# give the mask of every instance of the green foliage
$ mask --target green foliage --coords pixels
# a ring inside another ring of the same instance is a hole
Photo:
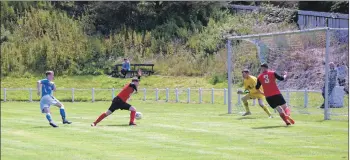
[[[297,13],[298,13],[297,9],[296,9],[276,8],[271,5],[267,4],[264,4],[260,11],[263,14],[265,14],[264,18],[266,22],[270,23],[274,23],[289,22],[287,23],[296,22],[297,20]]]
[[[212,75],[210,80],[209,83],[213,85],[215,85],[219,83],[222,83],[226,81],[227,77],[226,75],[217,73],[217,74]]]
[[[9,30],[6,24],[2,24],[1,49],[2,54],[1,65],[1,76],[20,75],[26,73],[40,74],[47,70],[53,70],[59,75],[92,75],[109,74],[113,65],[120,62],[124,57],[128,57],[132,63],[155,63],[155,70],[157,74],[183,76],[210,76],[218,72],[226,75],[225,42],[221,37],[226,34],[244,34],[274,31],[293,28],[288,22],[274,22],[266,21],[263,14],[258,13],[233,15],[226,10],[220,8],[216,2],[81,2],[57,2],[38,4],[40,3],[30,3],[30,9],[20,9],[12,14],[11,8],[16,11],[16,3],[7,2],[6,17],[14,16],[11,21],[13,31]],[[249,52],[244,52],[246,57],[256,58],[256,51],[250,49]],[[238,59],[235,63],[240,68],[249,63],[247,59],[242,62]],[[6,8],[6,4],[1,7]],[[255,63],[254,59],[250,63]]]

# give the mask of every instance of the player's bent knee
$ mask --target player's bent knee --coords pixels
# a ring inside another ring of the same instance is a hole
[[[48,107],[44,107],[46,108],[43,108],[43,113],[47,113],[46,114],[50,113],[50,111]]]
[[[107,116],[113,113],[112,111],[108,110],[104,113],[107,115]]]
[[[284,104],[280,106],[284,109],[289,107],[287,105],[287,104]]]
[[[280,107],[276,107],[277,111],[280,113],[284,113],[282,108]]]
[[[132,106],[129,108],[129,111],[136,111],[136,108]]]
[[[264,104],[262,100],[260,99],[258,99],[258,102],[261,107],[264,107]]]
[[[59,102],[54,105],[60,108],[64,108],[64,105],[61,103]]]

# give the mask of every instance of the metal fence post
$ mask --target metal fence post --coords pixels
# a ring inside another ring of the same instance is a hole
[[[188,88],[187,91],[187,103],[190,103],[190,88]]]
[[[290,105],[290,92],[288,88],[286,92],[288,93],[286,93],[287,101],[287,105]]]
[[[199,88],[199,103],[202,103],[202,88]]]
[[[304,108],[307,108],[308,104],[308,91],[309,90],[305,89],[304,94]]]
[[[228,89],[224,88],[224,103],[226,106],[227,102],[227,90]]]
[[[30,94],[29,101],[32,102],[32,88],[29,89]]]
[[[73,88],[71,89],[72,93],[72,101],[73,103],[75,98],[74,97],[74,90],[76,89]]]
[[[330,33],[329,28],[327,28],[326,33],[326,41],[325,58],[325,94],[324,92],[325,97],[324,115],[324,120],[330,120],[329,107],[329,94],[331,94],[332,93],[328,93],[329,85],[329,65],[328,67],[329,61],[329,57],[330,39]]]
[[[169,100],[169,88],[166,88],[166,102],[170,101]]]
[[[94,97],[95,91],[94,87],[93,89],[92,87],[92,102],[96,101],[95,100],[95,95]]]
[[[175,91],[176,99],[176,103],[179,102],[178,92],[178,88],[176,88]]]
[[[143,92],[144,90],[143,101],[146,101],[146,88],[145,89],[144,87]]]
[[[214,104],[214,88],[212,88],[211,93],[211,103]]]
[[[115,95],[115,88],[112,88],[112,99],[114,99]]]
[[[241,103],[241,94],[237,94],[238,96],[238,105],[242,104]]]
[[[158,101],[158,95],[159,95],[158,91],[159,91],[157,87],[156,89],[156,101]]]
[[[4,102],[6,102],[7,94],[6,92],[7,90],[8,89],[4,88]]]

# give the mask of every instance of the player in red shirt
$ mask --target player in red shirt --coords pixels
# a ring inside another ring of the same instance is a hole
[[[129,124],[130,126],[135,125],[137,125],[134,123],[136,112],[136,108],[127,103],[127,101],[131,96],[134,92],[134,91],[137,92],[137,87],[138,87],[141,75],[141,70],[138,71],[138,76],[137,78],[133,78],[131,83],[126,84],[121,91],[113,100],[111,105],[108,110],[104,113],[101,114],[96,120],[96,121],[91,124],[91,126],[95,126],[106,117],[113,113],[114,111],[118,109],[125,110],[129,110],[130,112],[130,119]]]
[[[277,73],[268,69],[268,65],[264,62],[261,66],[262,73],[258,76],[258,80],[257,82],[256,89],[261,92],[259,89],[262,85],[264,91],[263,95],[264,94],[268,103],[273,109],[277,108],[278,112],[279,112],[280,116],[286,124],[286,125],[290,125],[295,123],[293,119],[290,116],[290,110],[288,106],[287,107],[286,102],[278,87],[276,83],[276,79],[281,81],[285,80],[287,76],[287,72],[285,72],[283,76],[278,75]]]

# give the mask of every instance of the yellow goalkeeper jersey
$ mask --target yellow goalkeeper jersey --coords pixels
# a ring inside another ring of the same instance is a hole
[[[250,76],[246,79],[244,79],[243,86],[244,84],[244,89],[249,91],[250,94],[254,94],[259,93],[255,88],[255,87],[257,83],[257,78],[254,76],[248,75]],[[261,88],[260,86],[260,90],[263,92],[262,86]]]

